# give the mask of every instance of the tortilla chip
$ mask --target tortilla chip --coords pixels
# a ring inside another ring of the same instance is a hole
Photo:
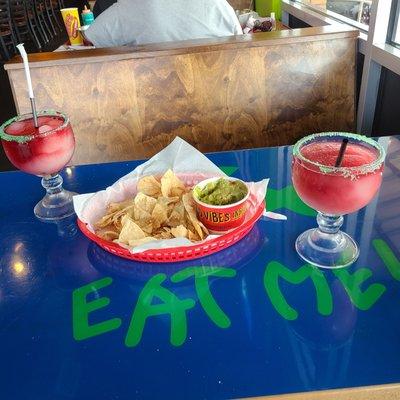
[[[199,241],[201,240],[198,234],[192,231],[193,230],[188,230],[188,239],[191,241]]]
[[[98,236],[105,240],[112,241],[115,239],[117,239],[119,236],[119,231],[116,230],[114,226],[113,226],[102,229],[98,230],[97,229],[96,233]]]
[[[161,225],[165,223],[168,218],[168,214],[167,212],[168,208],[163,206],[159,203],[157,203],[153,210],[152,215],[151,214],[153,221],[153,229],[158,229]]]
[[[156,199],[147,195],[143,193],[139,192],[136,196],[134,202],[135,206],[140,209],[150,214],[151,214],[154,208],[157,203]]]
[[[171,232],[171,229],[167,227],[162,227],[164,228],[160,228],[153,233],[153,236],[159,239],[170,239],[174,237]]]
[[[172,239],[173,237],[173,236],[171,232],[172,231],[165,231],[160,234],[161,239]]]
[[[161,186],[160,182],[157,181],[154,176],[150,175],[152,176],[147,176],[140,179],[137,186],[138,192],[141,192],[148,196],[155,197],[159,197],[161,194]]]
[[[128,244],[130,240],[141,239],[147,236],[144,232],[129,216],[125,216],[122,220],[122,229],[119,235],[119,236],[118,240],[123,243]]]
[[[129,200],[119,203],[110,203],[107,207],[107,214],[103,216],[100,220],[96,222],[95,226],[99,228],[112,224],[119,216],[123,215],[127,212],[124,210],[126,210],[133,206],[133,200]]]
[[[132,218],[135,223],[145,232],[149,234],[151,234],[153,229],[153,220],[151,214],[139,208],[135,207],[135,210],[134,215]]]
[[[172,235],[176,238],[181,237],[185,237],[185,239],[188,235],[188,230],[182,225],[180,225],[175,228],[172,228],[171,231]]]
[[[161,179],[161,192],[164,197],[172,197],[176,196],[180,197],[186,192],[186,188],[182,181],[169,169],[163,176]]]
[[[116,212],[112,215],[112,220],[115,225],[117,223],[115,222],[122,220],[120,219],[126,215],[132,216],[131,215],[133,214],[134,204],[131,203],[130,205]]]
[[[150,235],[152,235],[153,229],[153,223],[151,219],[149,220],[139,220],[137,221],[137,225],[146,233]]]
[[[121,231],[122,227],[122,219],[124,216],[125,215],[121,216],[117,219],[116,218],[113,222],[113,227],[119,232]]]
[[[176,196],[167,198],[169,197],[160,196],[159,198],[158,196],[157,202],[163,206],[164,207],[174,207],[174,203],[176,203],[180,201],[180,197]]]
[[[115,216],[119,211],[120,210],[114,210],[116,211],[108,212],[99,220],[95,223],[95,227],[100,229],[110,225],[113,225],[113,220]],[[108,211],[108,206],[107,209]]]
[[[133,204],[134,200],[135,199],[129,199],[122,202],[116,203],[109,203],[107,207],[107,213],[113,213],[122,210],[127,207]]]
[[[180,225],[184,225],[185,223],[185,209],[183,203],[180,201],[179,203],[175,204],[166,224],[171,227],[176,227]]]
[[[182,196],[182,201],[189,218],[201,240],[206,236],[203,234],[208,234],[208,231],[206,227],[197,219],[196,210],[195,210],[193,197],[191,192],[189,192]]]
[[[194,202],[191,194],[180,179],[169,169],[161,179],[161,183],[153,176],[148,176],[140,179],[137,186],[138,192],[136,196],[121,202],[108,204],[105,215],[95,224],[97,235],[103,239],[125,244],[132,247],[155,240],[171,239],[177,237],[185,237],[192,241],[202,240],[209,233],[202,223],[197,219]]]

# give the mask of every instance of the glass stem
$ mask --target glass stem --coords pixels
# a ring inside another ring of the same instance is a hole
[[[343,223],[343,216],[333,215],[323,214],[325,213],[318,212],[317,218],[317,222],[319,227],[319,230],[324,233],[331,234],[336,234],[339,230]]]
[[[59,193],[64,189],[62,187],[63,179],[57,172],[57,174],[47,175],[43,177],[41,181],[42,185],[45,189],[48,195],[53,195]]]

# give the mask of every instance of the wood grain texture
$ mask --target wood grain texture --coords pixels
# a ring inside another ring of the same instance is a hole
[[[339,24],[319,27],[279,30],[271,32],[262,32],[251,35],[241,35],[208,39],[198,39],[182,41],[158,43],[128,47],[99,48],[72,52],[47,52],[29,54],[30,68],[34,68],[48,66],[104,62],[164,56],[214,51],[219,51],[231,49],[235,50],[253,47],[266,47],[307,42],[331,40],[345,38],[358,38],[359,30]],[[23,69],[21,56],[17,55],[4,65],[5,70]]]
[[[121,60],[50,66],[31,68],[38,108],[52,108],[61,110],[70,116],[77,143],[73,164],[78,164],[147,158],[162,150],[177,134],[204,152],[291,144],[301,137],[314,132],[333,130],[354,130],[355,114],[355,37],[299,42],[283,45],[220,49],[216,51],[201,51]],[[29,111],[23,69],[8,70],[20,113]]]
[[[254,9],[254,1],[248,0],[228,0],[228,3],[232,6],[234,10],[238,10],[249,9],[249,8]]]
[[[278,31],[285,30],[289,30],[290,28],[282,23],[281,21],[276,21],[276,30]]]
[[[386,385],[367,386],[354,388],[310,392],[281,395],[246,398],[248,400],[324,400],[400,400],[400,384],[390,384]]]

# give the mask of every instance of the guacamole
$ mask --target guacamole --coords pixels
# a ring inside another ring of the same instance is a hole
[[[207,204],[214,205],[226,205],[235,203],[241,200],[246,196],[248,192],[248,188],[243,182],[237,181],[232,181],[222,178],[217,180],[209,183],[202,188],[197,190],[195,194],[199,200]]]

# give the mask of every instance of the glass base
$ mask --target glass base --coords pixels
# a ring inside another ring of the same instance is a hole
[[[46,194],[42,200],[35,205],[34,210],[35,216],[41,220],[46,221],[53,221],[65,218],[75,214],[72,197],[77,194],[76,193],[63,190],[56,194]]]
[[[303,260],[313,265],[323,268],[333,269],[342,268],[350,265],[356,261],[359,255],[359,250],[355,241],[347,234],[341,231],[337,231],[336,233],[330,233],[322,232],[318,227],[304,232],[297,238],[295,245],[298,254]]]
[[[34,208],[34,213],[37,218],[45,222],[57,221],[71,216],[75,213],[73,205],[73,196],[77,194],[63,189],[62,186],[62,179],[60,175],[55,175],[42,178],[42,185],[46,190],[46,194],[40,202],[38,202]]]

